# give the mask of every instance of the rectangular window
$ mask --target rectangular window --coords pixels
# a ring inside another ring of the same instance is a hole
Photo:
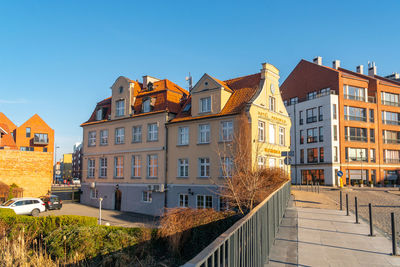
[[[34,151],[34,148],[32,147],[22,147],[24,146],[20,147],[20,151]]]
[[[333,154],[334,158],[334,162],[338,162],[338,148],[339,147],[335,146],[333,151],[334,153]]]
[[[300,130],[300,144],[304,144],[304,131],[302,130]]]
[[[345,126],[345,140],[350,141],[368,142],[367,134],[367,130],[366,128],[362,128],[352,127]]]
[[[184,159],[178,159],[178,177],[188,177],[188,159],[186,158],[182,158]]]
[[[206,195],[197,195],[197,208],[199,209],[208,208],[212,208],[212,196]]]
[[[116,101],[116,115],[117,117],[122,116],[126,115],[125,114],[125,100],[120,100]]]
[[[369,121],[373,123],[374,121],[374,110],[373,109],[369,109]]]
[[[96,120],[98,121],[103,119],[102,112],[102,108],[101,108],[97,110],[96,115]]]
[[[265,157],[261,156],[258,156],[258,169],[264,169],[265,167]]]
[[[363,148],[356,148],[346,147],[345,150],[345,157],[346,161],[362,161],[367,162],[368,160],[368,156],[367,149]]]
[[[148,124],[148,133],[147,137],[148,141],[158,141],[158,124],[156,123],[151,123],[153,124]]]
[[[88,159],[88,178],[94,178],[95,176],[95,159]]]
[[[209,177],[210,175],[210,162],[209,158],[199,158],[199,177]]]
[[[269,124],[269,142],[270,144],[274,144],[276,143],[275,140],[275,125],[273,124]]]
[[[275,166],[275,158],[269,158],[269,168],[274,168]]]
[[[319,119],[317,120],[322,121],[323,119],[323,110],[322,106],[319,106],[318,109],[318,113]]]
[[[178,144],[181,145],[188,145],[189,143],[189,127],[179,127],[178,134]]]
[[[337,119],[337,109],[336,104],[333,104],[333,119]]]
[[[299,111],[299,124],[302,125],[303,125],[303,111]]]
[[[32,128],[28,127],[26,129],[26,138],[30,138],[31,136],[31,129]]]
[[[279,144],[283,146],[285,145],[285,128],[281,127],[279,127]]]
[[[153,178],[158,177],[158,155],[154,155],[156,154],[152,155],[148,155],[147,158],[147,167],[148,165],[147,172],[147,176]]]
[[[316,98],[317,97],[317,93],[318,92],[315,91],[307,93],[307,100],[311,100]]]
[[[361,101],[366,101],[365,96],[366,89],[347,85],[344,85],[344,98],[347,99]]]
[[[321,127],[323,126],[319,127],[319,142],[323,142],[323,127]]]
[[[384,162],[387,163],[400,163],[400,150],[389,150],[385,149],[383,152]]]
[[[376,162],[375,149],[370,149],[370,162]]]
[[[348,106],[344,106],[344,116],[345,120],[361,121],[366,122],[367,122],[367,115],[366,110],[365,108],[361,108]]]
[[[106,176],[107,178],[107,158],[100,158],[99,161],[100,164],[99,169],[99,177],[105,178]]]
[[[374,129],[370,129],[370,141],[371,143],[375,143],[375,134]]]
[[[47,147],[43,147],[43,152],[48,152],[48,148]]]
[[[207,97],[205,98],[201,98],[200,101],[200,113],[211,112],[211,97]]]
[[[318,161],[318,149],[316,148],[310,148],[312,149],[307,149],[307,162],[310,163],[317,163]]]
[[[100,133],[100,145],[107,145],[108,143],[108,130],[101,130]]]
[[[141,125],[139,126],[133,126],[132,129],[132,142],[134,143],[138,143],[142,142],[142,127]]]
[[[122,156],[118,156],[120,157],[114,157],[114,177],[117,178],[123,178],[123,165],[124,161]]]
[[[274,97],[270,96],[269,97],[269,105],[270,111],[274,111],[275,113],[276,107],[276,101]]]
[[[98,190],[96,189],[91,188],[90,191],[90,198],[93,199],[97,199],[98,197]]]
[[[225,122],[221,122],[221,127],[222,131],[221,134],[221,140],[224,141],[230,141],[232,140],[233,130],[233,122],[231,121],[223,121]]]
[[[317,122],[317,108],[310,108],[312,109],[307,109],[306,112],[306,122],[309,123]]]
[[[152,192],[150,191],[142,191],[142,202],[149,203],[153,202],[152,201]]]
[[[395,125],[400,125],[400,113],[390,112],[386,111],[382,111],[382,121],[384,124]]]
[[[307,143],[314,143],[318,142],[318,128],[310,128],[312,129],[307,129]]]
[[[199,142],[200,144],[209,143],[210,141],[210,128],[209,124],[203,124],[199,125]]]
[[[300,149],[300,163],[304,163],[304,149]]]
[[[188,195],[186,194],[179,194],[179,207],[188,207]]]
[[[400,144],[400,131],[395,131],[383,130],[383,142],[386,144]]]
[[[264,142],[265,140],[265,122],[261,121],[258,121],[258,136],[259,142]]]
[[[400,99],[399,94],[390,93],[386,92],[381,92],[381,103],[384,105],[388,105],[393,106],[400,107]]]
[[[338,140],[337,129],[337,125],[333,125],[333,133],[334,141],[337,141]]]
[[[140,178],[141,176],[141,156],[139,155],[133,155],[132,158],[131,167],[132,165],[131,176],[131,177],[136,178]]]
[[[88,144],[89,148],[91,146],[95,146],[96,144],[96,131],[89,131],[88,134]]]
[[[232,177],[233,165],[233,161],[231,157],[223,157],[219,160],[221,161],[220,172],[220,176],[223,177]]]
[[[298,97],[292,97],[294,98],[290,98],[290,105],[294,105],[294,104],[298,103]]]
[[[115,131],[115,144],[124,144],[124,134],[125,130],[122,126],[121,128],[116,128]]]
[[[204,208],[204,203],[205,203],[204,199],[204,195],[197,195],[197,200],[196,204],[197,208]]]
[[[321,147],[319,149],[319,160],[320,162],[324,162],[324,149],[325,148]]]

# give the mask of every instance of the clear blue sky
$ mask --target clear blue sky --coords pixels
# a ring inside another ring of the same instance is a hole
[[[356,65],[376,61],[379,74],[384,75],[394,72],[400,72],[400,1],[166,1],[0,1],[0,109],[19,126],[36,112],[55,130],[59,154],[71,152],[74,143],[82,140],[82,131],[79,125],[88,119],[97,102],[111,95],[110,87],[118,76],[122,75],[136,80],[147,74],[161,78],[166,78],[186,88],[185,76],[191,71],[195,83],[206,72],[220,79],[224,79],[258,72],[262,62],[270,62],[280,69],[282,83],[301,58],[310,60],[316,56],[323,56],[323,64],[330,64],[335,59],[340,59],[343,67],[354,70]]]

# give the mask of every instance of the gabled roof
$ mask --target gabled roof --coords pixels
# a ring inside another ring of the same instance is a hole
[[[0,123],[0,137],[1,135],[0,142],[0,147],[9,147],[13,149],[16,149],[17,147],[13,138],[8,127],[5,123]]]
[[[49,128],[49,129],[53,129],[37,114],[34,114],[33,116],[26,121],[20,126],[17,128],[24,127],[26,126],[24,125],[29,125],[32,121],[37,120],[41,121],[42,123],[43,124]]]
[[[17,127],[4,113],[0,112],[0,123],[2,123],[7,125],[10,132],[14,131]]]
[[[256,93],[259,87],[261,79],[261,73],[254,74],[235,78],[221,82],[228,88],[234,92],[230,97],[220,113],[201,116],[192,117],[190,112],[185,112],[184,110],[187,105],[191,104],[191,97],[189,97],[177,117],[172,120],[171,123],[183,121],[193,120],[230,115],[237,114],[243,111],[245,107],[250,101]]]

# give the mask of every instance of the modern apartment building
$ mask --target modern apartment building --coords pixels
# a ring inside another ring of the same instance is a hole
[[[166,79],[162,80],[148,76],[143,76],[143,84],[120,76],[111,87],[112,96],[98,103],[89,120],[81,125],[83,129],[82,166],[82,203],[98,206],[100,196],[103,200],[102,204],[104,208],[135,212],[152,215],[162,215],[165,203],[167,134],[165,124],[177,115],[180,110],[182,101],[188,97],[189,93],[184,89]]]
[[[292,161],[292,183],[304,183],[312,181],[330,185],[337,185],[339,181],[337,173],[340,169],[344,173],[343,180],[345,184],[362,183],[398,183],[400,175],[400,82],[396,81],[396,74],[386,78],[377,75],[377,69],[374,63],[368,64],[368,75],[364,74],[363,65],[357,66],[356,71],[351,71],[340,67],[340,61],[335,60],[331,67],[322,65],[322,57],[316,57],[313,62],[301,60],[282,85],[282,94],[293,124],[291,132],[292,145],[291,150],[295,155]]]
[[[82,169],[82,143],[76,143],[73,148],[72,159],[72,177],[81,179],[82,177],[81,173]]]
[[[179,114],[167,124],[168,134],[168,177],[167,207],[182,207],[223,209],[225,205],[218,193],[219,187],[224,181],[223,177],[227,175],[233,167],[232,150],[228,147],[233,146],[234,136],[241,128],[249,127],[250,131],[246,141],[251,142],[252,156],[249,160],[252,166],[285,168],[284,159],[281,155],[281,151],[289,151],[290,141],[289,137],[291,122],[282,100],[279,88],[279,70],[270,64],[264,63],[260,72],[255,74],[222,81],[205,73],[191,91],[190,95]],[[245,121],[241,120],[242,116],[245,116]]]

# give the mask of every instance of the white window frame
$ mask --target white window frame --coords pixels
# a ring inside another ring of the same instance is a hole
[[[95,176],[95,159],[88,159],[88,176],[86,177],[90,178],[94,178]]]
[[[142,142],[142,126],[140,125],[136,126],[133,126],[132,129],[132,143],[138,143]]]
[[[211,195],[196,195],[196,208],[199,209],[209,208],[213,208],[213,196]],[[202,204],[203,205],[199,205],[199,197],[203,199]],[[211,206],[207,207],[206,203],[211,201]]]
[[[198,176],[202,178],[209,178],[210,176],[210,160],[208,157],[198,158]]]
[[[269,143],[272,144],[276,144],[276,125],[274,124],[269,124]]]
[[[151,110],[151,99],[147,99],[143,102],[142,107],[142,112],[147,113],[145,112],[150,112]]]
[[[116,117],[124,116],[125,114],[125,99],[120,99],[122,100],[117,100],[116,103]]]
[[[220,168],[220,176],[225,178],[228,177],[232,177],[233,169],[233,161],[232,157],[222,157],[220,160],[221,165]]]
[[[158,176],[158,155],[156,154],[150,154],[152,155],[147,155],[147,177],[150,178],[157,178]],[[154,162],[155,159],[155,164]]]
[[[199,127],[199,141],[198,139],[199,144],[205,144],[210,143],[210,125],[208,124],[200,124]]]
[[[189,171],[189,162],[188,158],[182,158],[178,159],[178,167],[177,174],[178,172],[178,177],[188,177]]]
[[[103,145],[108,145],[108,130],[106,129],[104,130],[100,130],[100,145],[105,146]]]
[[[188,145],[189,143],[189,127],[185,126],[183,127],[179,127],[178,132],[178,144],[181,145]]]
[[[265,157],[263,156],[258,156],[257,163],[258,169],[264,169],[265,167]]]
[[[147,141],[158,141],[158,123],[150,123],[147,128],[148,132],[147,137]]]
[[[97,110],[96,113],[96,119],[97,121],[102,120],[102,108],[101,108]]]
[[[123,178],[124,176],[124,157],[122,156],[118,156],[114,157],[114,177],[117,178]],[[121,165],[117,164],[119,163],[118,160],[120,158],[122,158],[121,162],[120,160]],[[122,176],[118,176],[120,170],[121,174],[122,172]]]
[[[279,127],[279,145],[284,146],[285,144],[285,128],[283,127]]]
[[[231,120],[229,121],[222,121],[221,124],[221,141],[232,141],[233,131],[233,121]]]
[[[199,108],[200,112],[198,113],[207,113],[211,112],[211,96],[207,96],[209,97],[200,98],[199,103]]]
[[[275,168],[276,166],[276,159],[274,158],[269,158],[268,161],[269,166],[267,167],[271,168]]]
[[[107,176],[107,158],[100,158],[99,161],[99,177],[104,178],[108,177]]]
[[[184,208],[188,207],[188,194],[181,194],[183,193],[179,194],[178,206],[182,208]]]
[[[142,191],[142,194],[141,201],[145,203],[152,203],[152,192],[150,191]]]
[[[259,120],[258,123],[258,141],[261,142],[265,142],[265,122]]]
[[[98,197],[98,190],[94,188],[91,188],[90,191],[90,198],[93,199],[97,199]]]
[[[142,161],[141,159],[141,155],[132,155],[131,162],[131,177],[134,178],[140,178],[141,176],[141,165]]]
[[[119,127],[115,129],[115,144],[124,144],[125,142],[125,128],[123,127]]]
[[[96,146],[96,131],[89,131],[88,134],[88,145],[89,147]]]
[[[269,110],[275,112],[276,110],[276,101],[275,97],[271,96],[269,96]]]

